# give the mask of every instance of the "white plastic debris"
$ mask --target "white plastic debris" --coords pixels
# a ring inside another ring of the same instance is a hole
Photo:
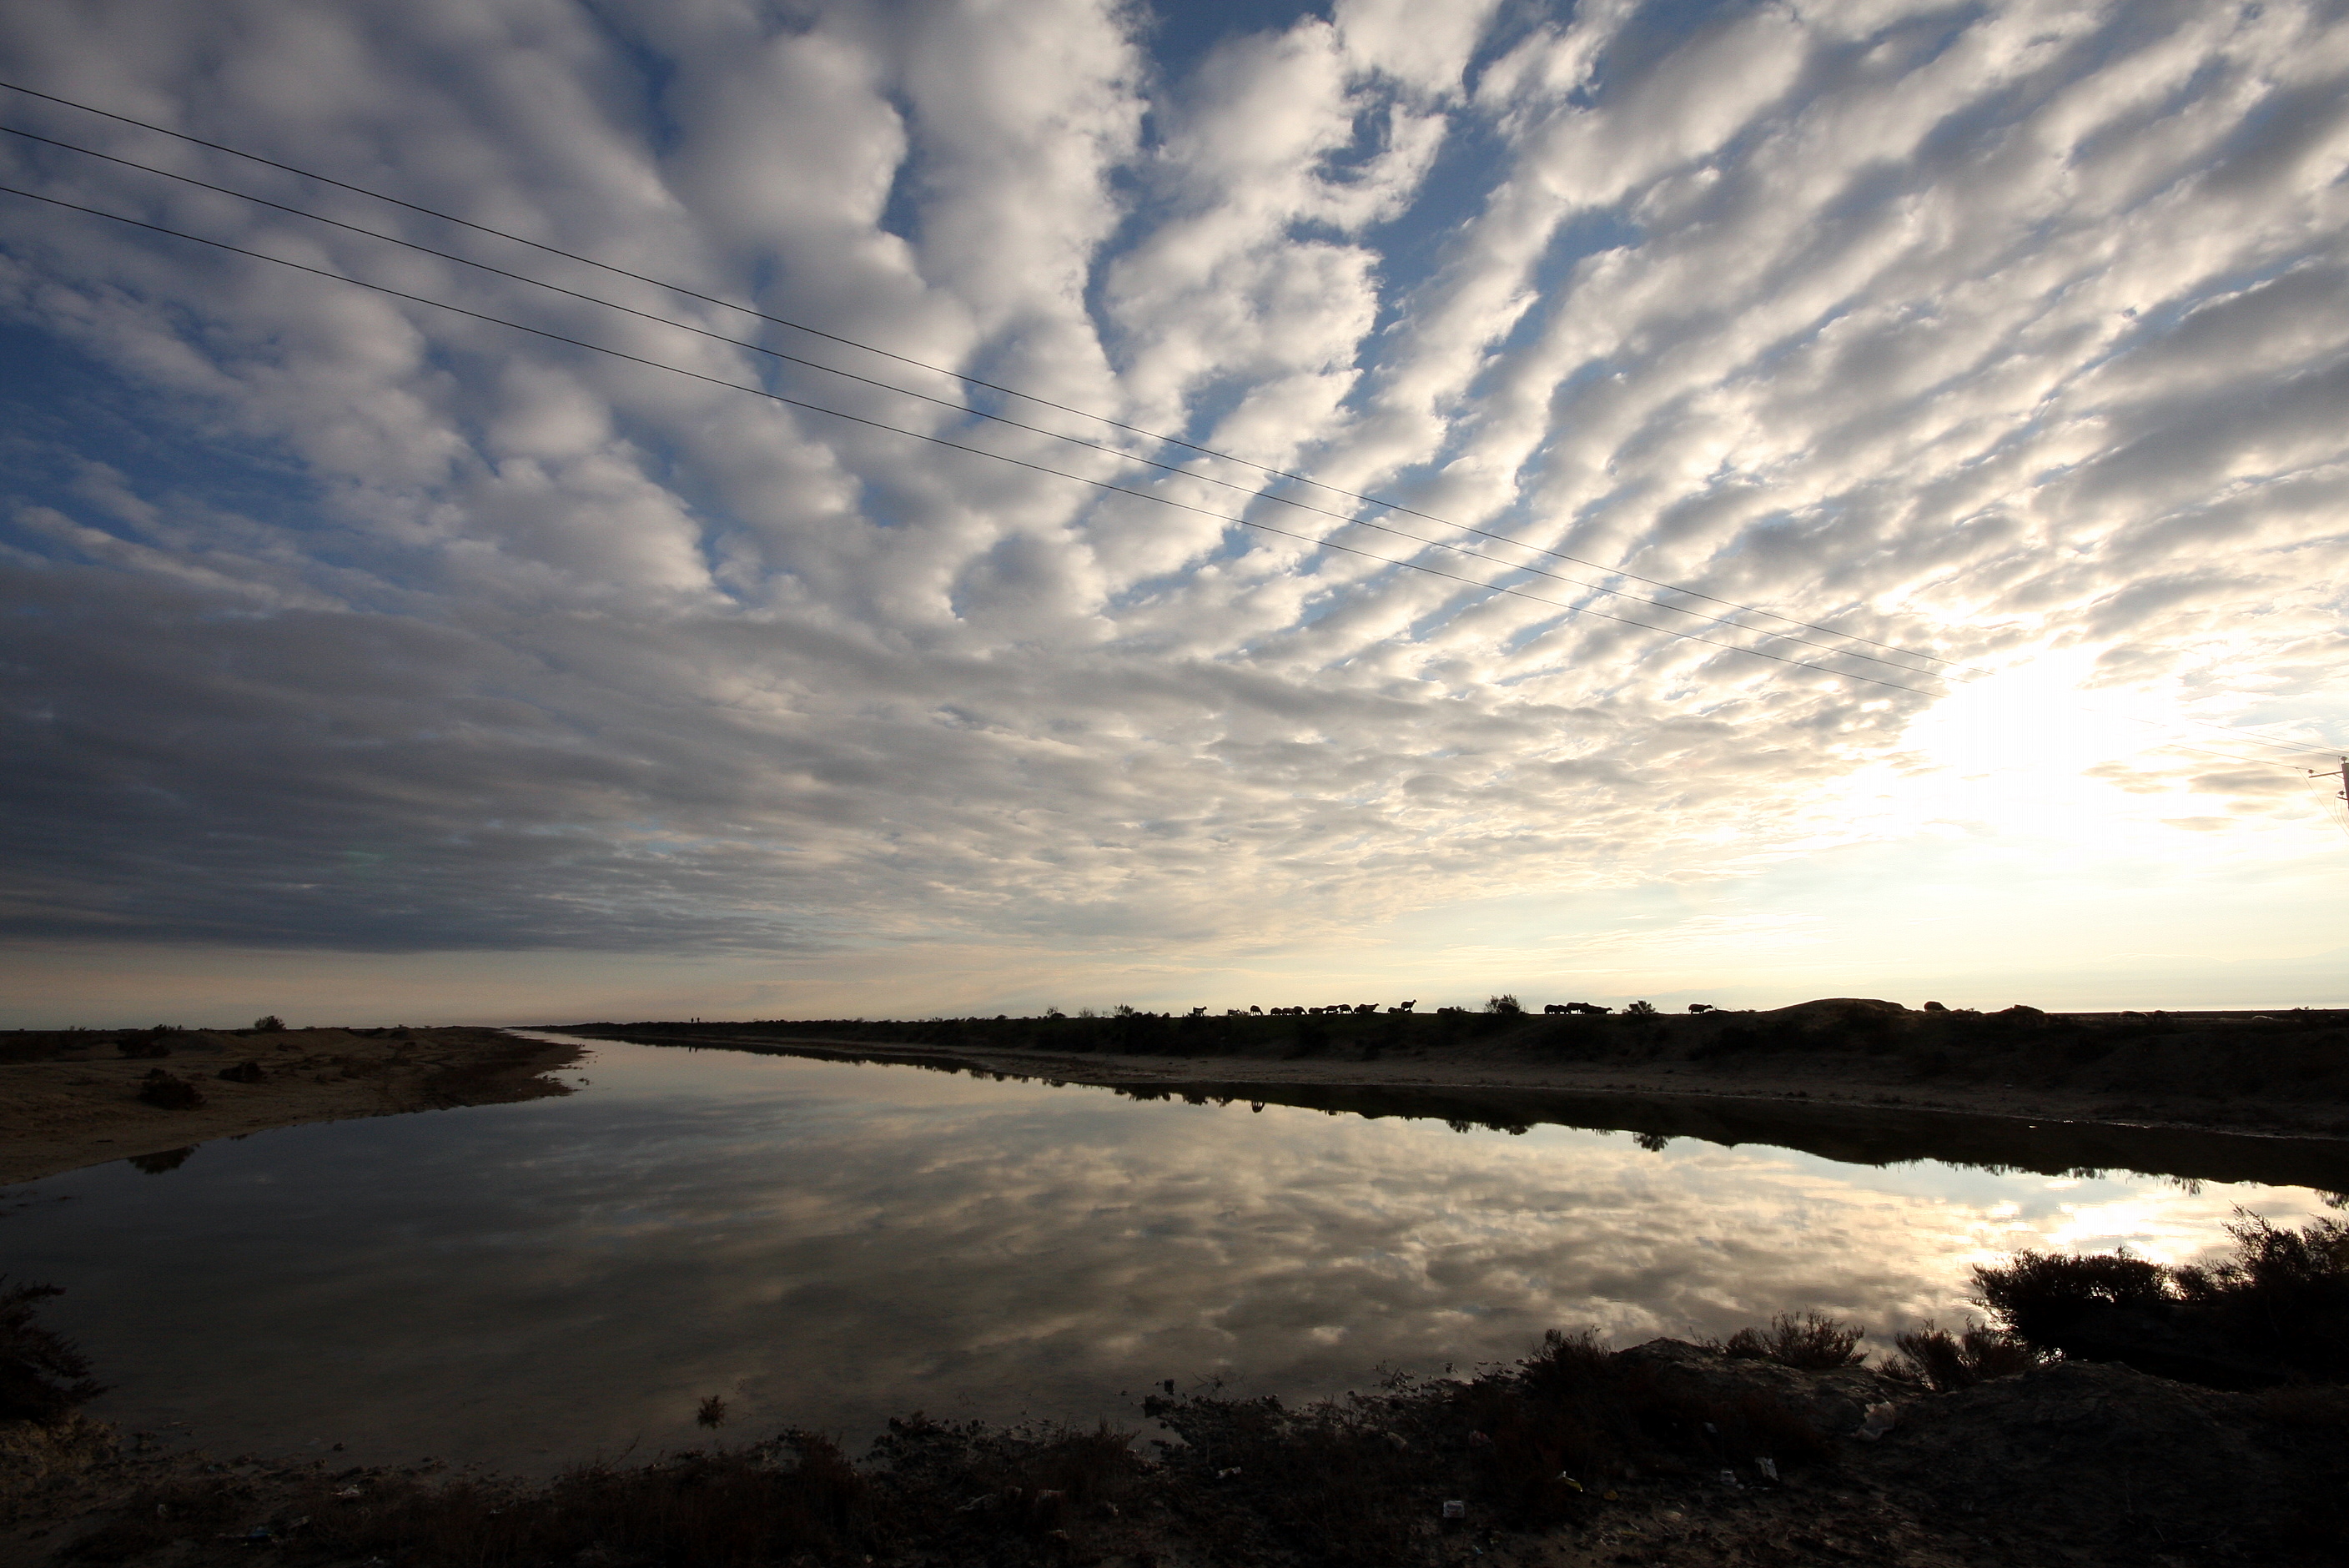
[[[1567,1486],[1578,1492],[1586,1490],[1578,1480],[1567,1472],[1560,1471],[1555,1479],[1556,1483]]]
[[[1873,1404],[1868,1407],[1863,1422],[1852,1436],[1870,1442],[1878,1439],[1896,1426],[1898,1418],[1896,1407],[1890,1402]]]
[[[1780,1478],[1774,1458],[1765,1456],[1755,1459],[1754,1464],[1757,1470],[1764,1480],[1773,1483],[1778,1482]]]
[[[1741,1485],[1734,1469],[1724,1468],[1719,1471],[1720,1481],[1725,1487],[1734,1489]]]

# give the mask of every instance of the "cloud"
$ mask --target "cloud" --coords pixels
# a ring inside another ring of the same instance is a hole
[[[1247,498],[1260,472],[56,106],[13,98],[7,122],[233,185],[700,326],[1188,469],[1170,475],[369,240],[30,144],[0,150],[15,183],[1218,514],[1161,505],[10,198],[0,216],[0,304],[15,351],[0,553],[6,930],[22,935],[331,946],[806,952],[984,935],[1053,949],[1303,940],[1470,895],[1621,884],[1918,830],[1850,807],[1868,769],[1921,767],[1910,731],[1947,689],[1884,644],[2005,668],[2061,647],[2171,712],[2217,719],[2339,685],[2346,30],[2322,7],[1855,6],[1418,13],[1367,3],[1230,36],[1180,73],[1161,69],[1136,15],[1112,5],[574,8],[505,0],[492,5],[51,7],[0,21],[5,74],[1061,402],[1494,531],[1467,556],[1444,524],[1397,513],[1376,533],[1347,495],[1282,481],[1275,490],[1338,517]],[[1834,676],[1659,634],[1659,626],[1826,664]],[[1622,580],[1619,570],[1771,610],[1777,622]],[[1797,621],[1873,640],[1824,655]],[[2154,760],[2187,790],[2206,762]]]

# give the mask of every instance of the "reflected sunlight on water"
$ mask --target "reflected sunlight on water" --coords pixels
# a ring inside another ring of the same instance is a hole
[[[355,1460],[439,1456],[519,1464],[691,1443],[696,1399],[722,1392],[745,1434],[801,1423],[863,1440],[889,1415],[1133,1420],[1139,1391],[1164,1377],[1295,1398],[1361,1385],[1380,1364],[1424,1370],[1518,1357],[1550,1326],[1592,1324],[1614,1340],[1724,1335],[1780,1310],[1816,1307],[1865,1321],[1879,1343],[1926,1316],[1962,1317],[1968,1267],[2024,1245],[2134,1250],[2169,1262],[2215,1248],[2236,1204],[2284,1222],[2323,1211],[2309,1189],[2127,1176],[2054,1177],[1927,1162],[1877,1168],[1782,1150],[1537,1126],[1521,1133],[1287,1108],[1133,1101],[1098,1088],[994,1081],[905,1068],[600,1044],[574,1098],[287,1130],[211,1146],[161,1175],[110,1164],[11,1191],[5,1272],[67,1286],[49,1320],[81,1340],[116,1389],[93,1413],[143,1428],[181,1420],[215,1453],[347,1442]]]

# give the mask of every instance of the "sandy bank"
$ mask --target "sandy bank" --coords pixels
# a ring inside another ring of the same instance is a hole
[[[0,1183],[19,1182],[126,1157],[168,1161],[200,1142],[293,1125],[464,1105],[502,1103],[570,1092],[545,1074],[578,1059],[577,1047],[525,1040],[499,1030],[453,1027],[391,1030],[301,1029],[285,1031],[54,1032],[0,1034]],[[150,1103],[140,1098],[159,1072],[192,1087],[203,1102],[191,1107]]]

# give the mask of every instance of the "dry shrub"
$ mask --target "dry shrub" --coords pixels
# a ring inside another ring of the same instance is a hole
[[[2173,1301],[2167,1271],[2159,1264],[2123,1254],[2069,1256],[2026,1250],[2016,1253],[2008,1264],[1997,1267],[1977,1266],[1973,1271],[1978,1297],[2012,1333],[2041,1349],[2062,1349],[2062,1342],[2085,1316],[2110,1310],[2157,1311]]]
[[[165,1109],[185,1109],[200,1108],[206,1103],[205,1097],[196,1086],[160,1068],[153,1068],[143,1080],[136,1097],[141,1103]]]
[[[2027,1369],[2048,1358],[2012,1334],[1970,1323],[1955,1336],[1929,1320],[1920,1331],[1895,1336],[1899,1353],[1887,1360],[1882,1368],[1886,1376],[1921,1385],[1945,1394]]]
[[[2296,1375],[2333,1382],[2349,1381],[2349,1223],[2320,1217],[2300,1230],[2279,1230],[2265,1220],[2239,1211],[2239,1220],[2227,1228],[2236,1243],[2234,1258],[2209,1268],[2188,1266],[2172,1271],[2172,1285],[2180,1302],[2180,1316],[2206,1321],[2236,1344],[2271,1359]]]
[[[2069,1257],[2023,1252],[2002,1267],[1975,1270],[1979,1298],[2013,1336],[2035,1348],[2091,1360],[2116,1360],[2153,1373],[2220,1387],[2253,1387],[2297,1379],[2349,1381],[2349,1223],[2321,1218],[2298,1230],[2282,1230],[2240,1210],[2234,1224],[2235,1257],[2211,1267],[2170,1268],[2125,1255]]]
[[[1767,1330],[1749,1327],[1740,1330],[1719,1347],[1729,1357],[1767,1360],[1782,1366],[1803,1370],[1830,1370],[1862,1363],[1866,1353],[1854,1348],[1865,1334],[1865,1329],[1811,1310],[1797,1315],[1776,1314]]]

